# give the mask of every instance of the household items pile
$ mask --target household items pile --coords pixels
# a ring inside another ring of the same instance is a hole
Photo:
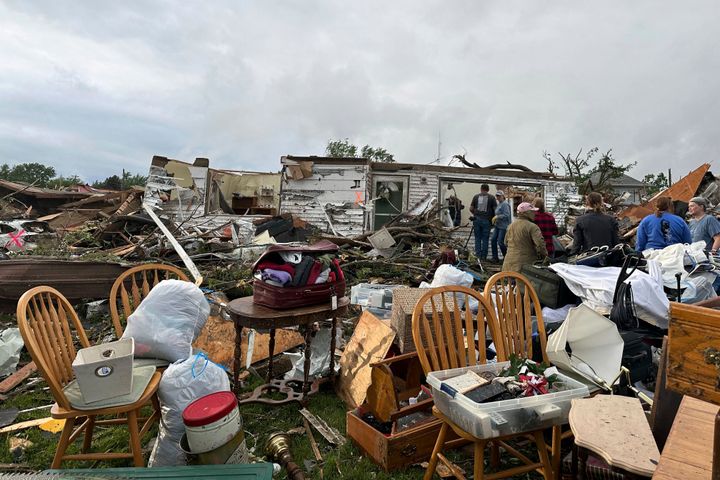
[[[344,296],[346,287],[344,274],[340,266],[338,255],[338,246],[326,240],[322,240],[312,245],[278,244],[269,246],[253,265],[253,302],[271,308],[292,308],[332,301],[337,302],[337,298]]]
[[[516,359],[511,362],[503,362],[431,372],[427,377],[428,384],[432,387],[433,398],[436,407],[462,429],[478,438],[489,438],[547,428],[567,422],[572,399],[589,396],[588,387],[553,368],[548,369],[538,365],[531,367],[529,361]],[[453,387],[453,378],[462,377],[456,382],[460,389]]]

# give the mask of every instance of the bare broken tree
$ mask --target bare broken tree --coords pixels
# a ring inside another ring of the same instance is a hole
[[[612,155],[612,148],[600,157],[595,165],[591,167],[592,160],[599,150],[598,147],[594,147],[583,156],[582,149],[575,155],[558,153],[559,161],[554,160],[548,152],[544,152],[543,157],[548,161],[548,171],[553,174],[558,174],[561,167],[564,171],[564,175],[575,183],[578,188],[579,193],[584,194],[594,191],[610,194],[612,189],[610,181],[620,177],[635,166],[636,162],[624,165],[616,162]]]

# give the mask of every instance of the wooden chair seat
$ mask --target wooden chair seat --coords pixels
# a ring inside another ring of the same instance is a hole
[[[81,348],[89,347],[90,343],[77,314],[64,296],[52,287],[40,286],[25,292],[18,302],[17,311],[18,326],[26,346],[39,371],[48,384],[56,403],[51,408],[51,417],[66,420],[60,437],[52,464],[52,469],[58,469],[65,460],[107,460],[131,458],[136,467],[145,466],[140,439],[160,417],[160,407],[157,394],[161,373],[155,372],[137,402],[125,405],[87,410],[79,410],[72,407],[63,390],[75,377],[72,363],[77,354],[74,337]],[[129,452],[90,453],[95,425],[112,425],[126,423],[129,431]],[[80,454],[66,454],[67,447],[81,434],[85,435]],[[153,413],[147,418],[139,418],[140,411],[146,404],[153,404]],[[119,418],[97,419],[98,416],[116,416]],[[141,429],[137,424],[144,421]]]
[[[83,416],[94,415],[114,415],[126,413],[132,410],[137,410],[138,408],[151,403],[153,395],[155,395],[158,389],[161,376],[161,372],[156,371],[153,375],[148,385],[140,397],[135,403],[111,407],[89,410],[81,410],[73,408],[65,408],[56,403],[51,408],[50,413],[52,418],[57,419],[64,419]]]

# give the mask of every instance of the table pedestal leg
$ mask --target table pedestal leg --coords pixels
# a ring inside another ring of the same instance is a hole
[[[714,437],[713,450],[712,480],[720,480],[720,410],[715,419]]]
[[[270,329],[269,348],[269,361],[268,366],[267,381],[270,382],[273,377],[273,361],[275,342],[275,337],[276,329]]]
[[[311,353],[312,331],[312,325],[306,325],[305,328],[305,355],[304,359],[303,380],[303,387],[302,389],[303,393],[302,402],[305,403],[310,384],[309,381],[309,376],[311,360]]]
[[[242,348],[242,337],[243,327],[236,320],[235,325],[236,336],[235,343],[234,357],[233,370],[233,387],[235,395],[239,394],[240,390],[239,379],[238,381],[241,366]]]
[[[330,346],[330,379],[334,378],[335,373],[334,369],[335,365],[334,353],[336,348],[337,324],[337,318],[335,315],[332,319],[331,337]]]

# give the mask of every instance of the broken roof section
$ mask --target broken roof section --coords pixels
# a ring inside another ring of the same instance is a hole
[[[93,194],[85,192],[57,190],[32,186],[28,184],[20,182],[14,182],[0,179],[0,198],[11,195],[13,199],[21,203],[26,207],[32,207],[33,211],[41,215],[47,214],[53,211],[59,206],[66,203],[86,198]]]
[[[161,210],[162,215],[174,220],[183,221],[208,215],[272,215],[276,214],[280,184],[280,174],[271,172],[252,172],[210,169],[208,158],[197,158],[191,163],[160,156],[153,156],[145,191],[145,203]]]
[[[653,213],[657,199],[663,196],[667,196],[674,200],[682,201],[687,203],[697,192],[702,182],[705,175],[710,170],[710,163],[705,163],[689,173],[671,186],[652,197],[649,201],[644,204],[627,208],[618,214],[620,218],[628,218],[633,224],[638,223],[645,217]]]

